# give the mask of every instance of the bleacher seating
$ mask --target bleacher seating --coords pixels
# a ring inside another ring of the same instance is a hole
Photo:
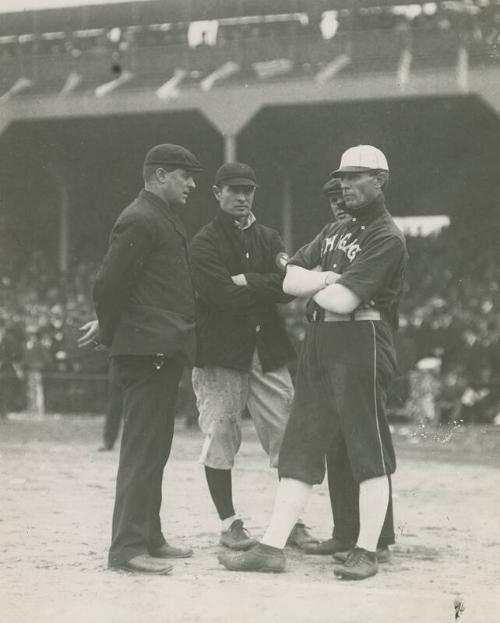
[[[259,3],[236,3],[240,12],[221,13],[226,2],[216,3],[206,15],[207,20],[219,15],[215,46],[202,41],[195,47],[188,45],[189,15],[180,3],[167,13],[161,2],[128,3],[90,8],[39,11],[34,21],[29,12],[3,15],[0,21],[0,95],[6,92],[22,77],[33,83],[18,94],[59,93],[72,73],[80,77],[74,89],[74,93],[92,93],[98,85],[114,79],[124,70],[134,74],[121,88],[157,90],[179,69],[185,70],[187,77],[182,84],[198,83],[229,60],[241,68],[226,78],[232,82],[248,82],[268,79],[311,78],[342,54],[351,60],[342,66],[341,74],[372,72],[396,72],[403,50],[408,49],[412,55],[411,70],[416,71],[456,66],[460,47],[468,48],[472,65],[489,64],[500,61],[496,46],[499,35],[500,9],[477,5],[471,14],[441,7],[435,15],[418,14],[413,20],[388,8],[366,7],[352,13],[344,9],[337,12],[338,29],[332,38],[323,38],[317,15],[297,11],[304,3],[285,0],[275,10],[283,13],[270,15],[270,2],[260,2],[261,15],[251,13]],[[275,61],[278,69],[275,74],[258,71],[259,64]],[[199,5],[194,2],[194,15],[199,16]]]

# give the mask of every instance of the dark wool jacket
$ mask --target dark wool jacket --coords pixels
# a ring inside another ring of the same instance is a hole
[[[102,343],[111,347],[111,355],[172,355],[181,351],[190,363],[194,362],[196,346],[195,335],[195,300],[188,259],[188,246],[185,228],[176,211],[155,195],[143,189],[136,199],[121,213],[112,230],[108,250],[97,276],[93,292]]]
[[[284,323],[277,310],[277,304],[289,302],[291,298],[282,292],[283,273],[276,263],[276,255],[283,251],[283,245],[277,231],[254,222],[249,228],[242,230],[236,226],[233,217],[219,210],[214,219],[193,238],[190,247],[192,274],[198,298],[197,303],[198,352],[196,365],[200,367],[217,366],[246,371],[250,368],[253,353],[256,347],[264,371],[270,371],[284,365],[296,355],[285,330]],[[245,274],[249,286],[238,286],[233,283],[231,276]]]

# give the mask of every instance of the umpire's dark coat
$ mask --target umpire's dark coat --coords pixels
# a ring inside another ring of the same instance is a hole
[[[242,230],[237,227],[233,217],[219,209],[215,218],[200,231],[191,241],[190,252],[193,279],[198,297],[198,353],[196,365],[200,367],[216,366],[248,371],[256,346],[264,372],[274,370],[290,361],[296,355],[284,327],[284,323],[278,313],[276,304],[289,302],[292,298],[282,292],[283,275],[276,262],[276,255],[283,251],[283,245],[277,231],[255,222],[249,227]],[[236,286],[230,278],[237,274],[245,274],[248,286]]]
[[[112,230],[109,249],[95,283],[94,297],[100,329],[100,340],[111,348],[112,363],[123,393],[123,427],[113,516],[112,539],[108,560],[110,567],[120,566],[139,555],[155,553],[165,542],[160,520],[163,470],[169,455],[174,427],[175,404],[180,377],[186,361],[193,362],[195,353],[195,302],[188,261],[186,233],[183,225],[174,209],[149,191],[142,190],[136,200],[123,211]]]
[[[100,330],[100,341],[111,348],[111,355],[136,355],[159,354],[170,355],[182,351],[190,363],[194,361],[195,347],[195,310],[194,295],[188,263],[186,231],[176,211],[151,192],[142,190],[137,198],[121,213],[112,230],[109,249],[97,277],[94,289],[94,299]]]

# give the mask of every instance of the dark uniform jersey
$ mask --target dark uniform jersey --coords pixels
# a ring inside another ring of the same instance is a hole
[[[404,237],[387,211],[382,197],[374,203],[358,210],[350,221],[328,224],[313,241],[299,250],[289,262],[310,270],[319,265],[323,271],[331,270],[340,274],[337,283],[347,287],[361,299],[360,307],[376,308],[381,314],[381,320],[357,320],[354,316],[347,322],[327,322],[322,308],[315,304],[315,309],[302,346],[297,374],[295,395],[290,419],[281,448],[279,468],[280,477],[292,478],[313,484],[320,483],[324,477],[326,453],[335,447],[335,453],[343,453],[356,482],[394,473],[396,460],[385,412],[388,387],[394,375],[396,366],[393,333],[396,324],[407,256]]]
[[[328,224],[311,242],[300,249],[291,259],[289,263],[309,269],[319,265],[325,271],[334,271],[342,275],[337,282],[353,291],[362,300],[361,307],[373,307],[380,311],[383,319],[393,328],[397,327],[398,310],[407,258],[406,246],[404,237],[385,208],[385,204],[382,197],[377,204],[358,210],[353,218],[346,222]],[[321,308],[317,307],[317,313],[321,314]]]

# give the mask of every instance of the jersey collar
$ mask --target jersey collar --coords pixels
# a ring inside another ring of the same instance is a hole
[[[382,215],[387,212],[383,193],[371,203],[358,209],[351,211],[346,210],[351,216],[351,222],[367,225]]]

